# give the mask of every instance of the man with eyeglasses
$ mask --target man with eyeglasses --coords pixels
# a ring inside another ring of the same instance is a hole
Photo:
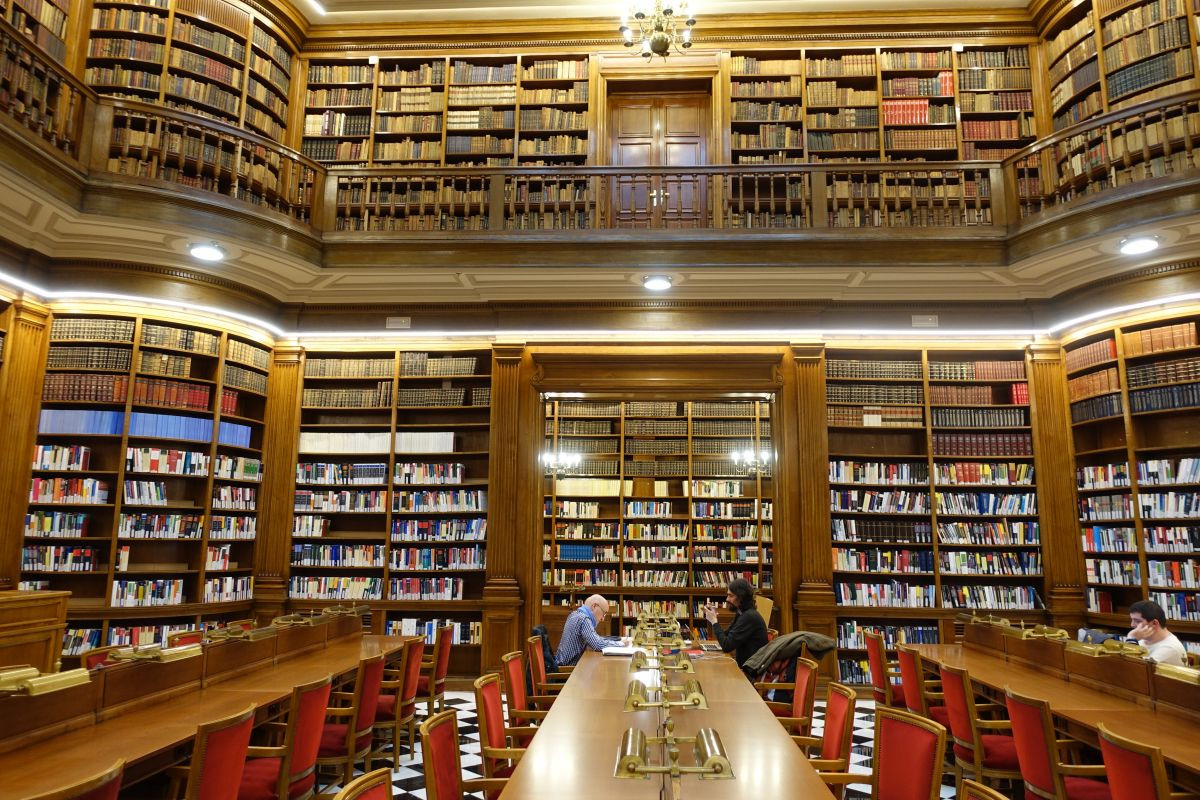
[[[609,600],[598,594],[594,594],[586,599],[583,604],[569,615],[565,624],[556,655],[557,666],[574,666],[586,650],[601,651],[604,647],[621,644],[621,639],[613,637],[604,637],[597,634],[595,628],[608,614],[610,609]]]

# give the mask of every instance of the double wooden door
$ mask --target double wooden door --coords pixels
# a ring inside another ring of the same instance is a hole
[[[609,96],[610,164],[631,169],[630,173],[614,179],[609,196],[609,218],[619,227],[672,228],[709,227],[707,176],[688,174],[687,168],[707,164],[710,98],[708,94],[696,92],[642,94],[614,94]],[[639,173],[637,167],[675,167],[668,176]]]

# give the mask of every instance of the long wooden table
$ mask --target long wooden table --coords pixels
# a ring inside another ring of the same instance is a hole
[[[656,673],[629,673],[629,658],[587,653],[573,672],[500,797],[504,800],[591,800],[671,798],[670,781],[658,775],[643,779],[617,779],[613,775],[622,734],[628,728],[637,727],[648,736],[660,735],[661,710],[623,712],[625,693],[631,678],[653,680]],[[709,710],[672,710],[676,736],[692,736],[699,727],[716,728],[724,744],[735,776],[733,780],[702,780],[695,776],[682,777],[682,796],[701,800],[733,798],[830,797],[828,789],[730,657],[707,655],[695,662],[696,674],[708,700]],[[652,760],[662,759],[661,747],[651,747]],[[677,675],[668,681],[677,685],[683,678]]]
[[[0,800],[18,800],[71,784],[99,772],[121,759],[126,760],[128,777],[135,779],[183,758],[198,726],[253,707],[265,713],[270,706],[286,702],[294,686],[332,675],[337,676],[355,670],[360,659],[382,653],[391,654],[403,646],[406,637],[350,636],[323,647],[208,687],[191,691],[168,701],[160,702],[0,755]]]
[[[963,645],[915,645],[927,660],[965,669],[974,681],[1000,695],[1009,686],[1014,692],[1048,701],[1054,715],[1062,721],[1070,732],[1084,741],[1095,743],[1097,726],[1101,722],[1116,734],[1159,747],[1178,780],[1193,789],[1200,786],[1200,724],[1171,712],[1154,709],[1113,694],[1091,688],[1032,667],[1015,663],[996,652]]]

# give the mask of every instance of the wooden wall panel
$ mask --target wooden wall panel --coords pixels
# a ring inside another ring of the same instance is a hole
[[[795,598],[797,612],[796,627],[835,636],[832,562],[830,552],[830,515],[828,497],[828,435],[826,424],[825,351],[822,345],[802,345],[792,347],[796,389],[790,410],[796,422],[795,462],[797,493],[800,499],[799,526],[793,538],[798,547],[799,578]]]

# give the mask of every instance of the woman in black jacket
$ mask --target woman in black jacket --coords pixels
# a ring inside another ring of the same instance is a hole
[[[705,615],[716,639],[724,652],[734,652],[736,660],[740,668],[756,651],[767,644],[768,639],[766,623],[756,609],[754,598],[754,588],[747,580],[739,578],[734,580],[728,585],[726,603],[735,613],[735,619],[726,631],[717,622],[717,607],[710,603],[705,606]]]

